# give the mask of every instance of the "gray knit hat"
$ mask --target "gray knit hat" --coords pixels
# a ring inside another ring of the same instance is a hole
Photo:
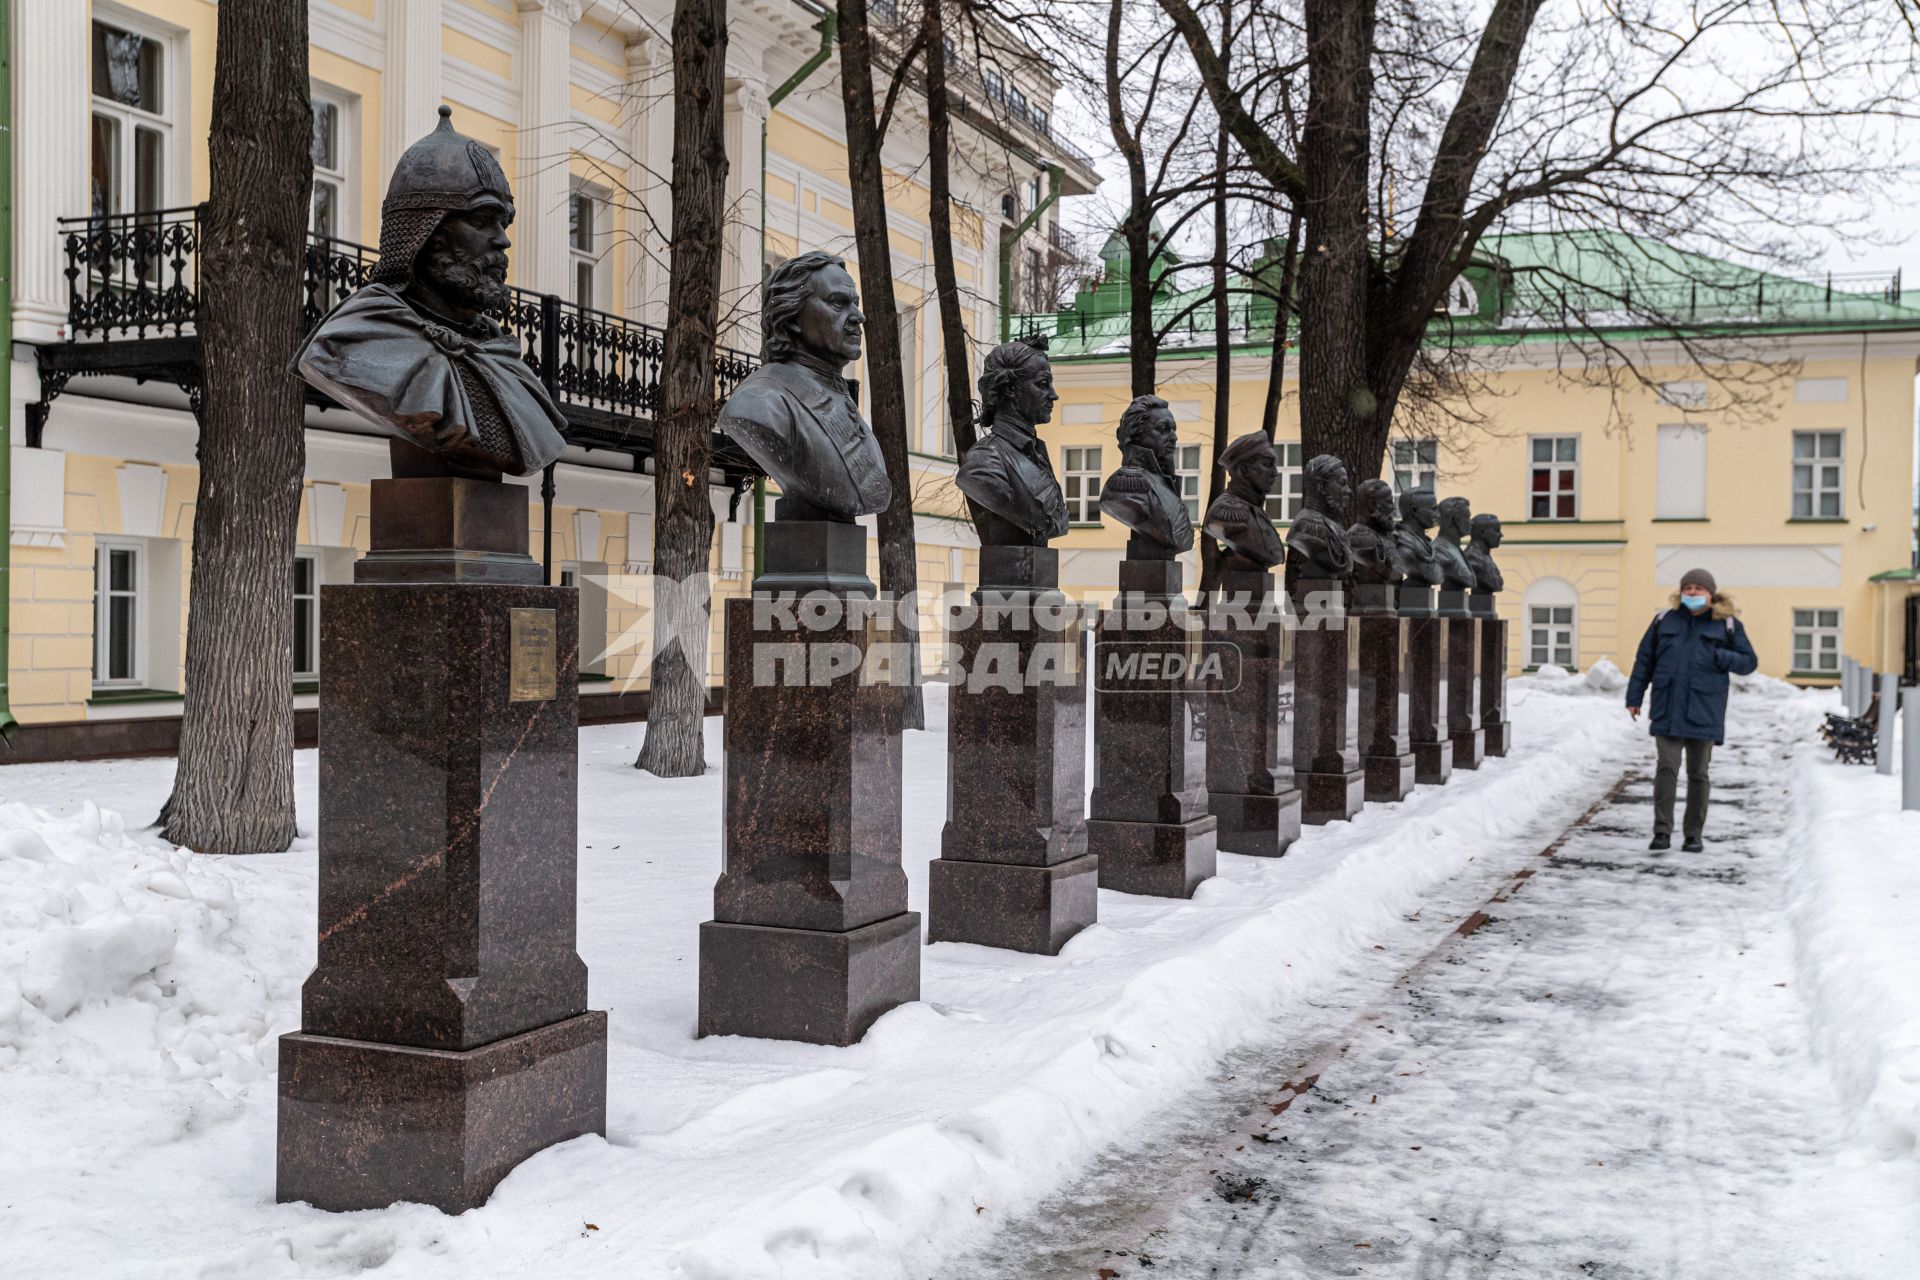
[[[1711,573],[1701,568],[1695,568],[1686,572],[1680,579],[1680,589],[1683,591],[1689,587],[1702,587],[1711,595],[1717,593],[1717,585]]]

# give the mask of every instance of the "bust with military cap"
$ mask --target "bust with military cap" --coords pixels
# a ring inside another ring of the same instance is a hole
[[[743,381],[720,409],[718,429],[737,442],[781,489],[775,517],[782,520],[821,520],[846,523],[887,508],[893,494],[878,440],[860,412],[843,369],[861,354],[864,319],[856,287],[843,259],[817,250],[792,257],[772,270],[763,285],[762,364]]]
[[[483,146],[453,130],[450,108],[441,106],[437,128],[411,146],[396,165],[382,208],[379,261],[366,284],[320,322],[293,359],[297,375],[393,437],[418,447],[420,455],[397,453],[416,474],[442,473],[481,479],[533,474],[560,456],[564,418],[521,355],[520,344],[494,317],[507,307],[507,230],[515,216],[511,191],[499,164]]]

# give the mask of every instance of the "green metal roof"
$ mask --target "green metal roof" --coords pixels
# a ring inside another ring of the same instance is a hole
[[[1575,332],[1596,330],[1615,338],[1658,337],[1678,332],[1703,336],[1920,329],[1920,306],[1904,302],[1900,274],[1797,279],[1619,232],[1489,235],[1449,298],[1450,314],[1434,319],[1434,341],[1490,346],[1553,341]],[[1062,312],[1014,317],[1014,332],[1048,332],[1054,359],[1122,359],[1130,341],[1124,249],[1111,240],[1102,254],[1108,281],[1079,290],[1073,307]],[[1236,293],[1229,299],[1229,343],[1251,355],[1271,351],[1274,300],[1252,290],[1277,287],[1278,247],[1269,241],[1251,268],[1236,273]],[[1170,273],[1153,306],[1162,354],[1200,356],[1214,349],[1214,309],[1206,288],[1180,289]]]

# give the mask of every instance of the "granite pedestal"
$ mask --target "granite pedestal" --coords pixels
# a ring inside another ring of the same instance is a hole
[[[724,666],[729,711],[724,730],[724,869],[715,886],[715,918],[700,929],[698,1035],[743,1035],[837,1045],[856,1043],[880,1015],[919,996],[919,916],[909,910],[901,862],[901,698],[910,660],[911,633],[896,627],[894,601],[875,595],[865,572],[865,536],[811,527],[829,522],[777,520],[766,525],[768,578],[756,579],[751,597],[726,602]],[[803,596],[785,588],[808,582],[826,584]]]
[[[1361,584],[1354,587],[1350,624],[1358,629],[1358,711],[1361,761],[1364,774],[1364,798],[1370,802],[1392,802],[1405,798],[1414,789],[1416,768],[1405,724],[1405,708],[1401,691],[1401,622],[1395,606],[1395,588],[1387,584]]]
[[[974,615],[949,629],[949,643],[959,648],[954,681],[948,692],[948,810],[940,856],[929,864],[927,940],[964,942],[1051,955],[1097,917],[1097,860],[1086,852],[1084,628],[1075,609],[1056,588],[1058,552],[1046,548],[986,546],[981,549],[981,588],[973,593]]]
[[[576,952],[577,591],[536,585],[540,567],[526,556],[527,502],[522,488],[440,476],[373,482],[372,552],[356,566],[356,583],[322,587],[318,964],[302,988],[301,1029],[280,1039],[277,1197],[333,1210],[370,1209],[409,1199],[457,1213],[480,1204],[519,1161],[550,1144],[606,1129],[606,1018],[586,1008],[587,972]]]
[[[1095,785],[1089,802],[1088,849],[1098,860],[1098,885],[1123,892],[1185,898],[1216,870],[1216,820],[1206,810],[1205,745],[1195,721],[1195,698],[1186,674],[1197,646],[1181,590],[1181,566],[1175,561],[1123,560],[1120,565],[1120,594],[1100,618],[1094,648]]]
[[[1347,618],[1345,588],[1338,580],[1302,579],[1296,581],[1292,605],[1299,622],[1294,634],[1294,720],[1293,761],[1303,823],[1318,825],[1352,818],[1363,806],[1365,777],[1354,748],[1349,702],[1350,675],[1355,659],[1355,633]]]
[[[1511,723],[1507,716],[1507,673],[1508,669],[1507,622],[1496,615],[1494,607],[1494,593],[1476,591],[1469,596],[1469,608],[1478,622],[1479,648],[1479,716],[1486,757],[1502,757],[1507,754],[1511,740]]]
[[[1432,586],[1401,586],[1398,596],[1398,612],[1404,624],[1405,655],[1403,664],[1407,685],[1408,741],[1415,758],[1417,784],[1445,784],[1451,776],[1453,746],[1444,731],[1442,668],[1444,664],[1444,621],[1434,616]]]
[[[1467,610],[1467,592],[1442,589],[1438,594],[1438,613],[1446,623],[1446,732],[1453,749],[1454,767],[1469,769],[1478,768],[1484,756],[1484,737],[1479,724],[1476,681],[1478,663],[1476,621]]]
[[[1208,808],[1217,821],[1217,848],[1255,856],[1281,856],[1300,833],[1300,799],[1291,767],[1283,762],[1282,737],[1290,731],[1283,721],[1283,700],[1290,706],[1288,651],[1290,635],[1271,571],[1223,570],[1205,634],[1207,645],[1231,650],[1238,658],[1205,684],[1205,760]]]

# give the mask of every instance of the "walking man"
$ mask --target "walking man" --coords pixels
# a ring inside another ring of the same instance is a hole
[[[1731,598],[1719,593],[1713,576],[1702,568],[1686,572],[1669,608],[1656,614],[1641,641],[1626,692],[1627,711],[1638,720],[1645,692],[1652,690],[1650,726],[1657,745],[1652,850],[1670,849],[1678,773],[1684,756],[1687,775],[1687,797],[1683,820],[1683,851],[1700,852],[1710,786],[1708,772],[1712,749],[1723,741],[1730,674],[1751,675],[1758,663]]]

